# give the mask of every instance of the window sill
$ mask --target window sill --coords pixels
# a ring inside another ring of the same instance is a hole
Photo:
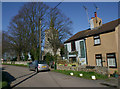
[[[117,68],[117,66],[109,66],[109,68]]]
[[[102,44],[94,44],[94,46],[98,46]]]

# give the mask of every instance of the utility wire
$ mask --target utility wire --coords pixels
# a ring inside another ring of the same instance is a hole
[[[59,6],[64,0],[61,2],[60,2],[51,10],[50,11],[48,14],[49,14]]]
[[[46,14],[42,16],[45,16],[49,14],[60,5],[64,0],[62,0],[62,2],[60,2],[51,10]],[[39,18],[39,20],[42,20],[44,18]]]
[[[58,7],[64,0],[63,0],[60,2],[52,9],[46,14],[44,16],[48,15]],[[40,18],[41,21],[43,18]],[[45,19],[44,18],[44,20],[45,20]],[[45,26],[44,25],[44,27],[45,27]]]
[[[59,2],[53,9],[53,10],[57,8],[62,2]]]

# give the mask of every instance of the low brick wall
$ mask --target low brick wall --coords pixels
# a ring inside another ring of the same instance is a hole
[[[108,70],[107,67],[99,67],[95,66],[94,68],[88,68],[85,66],[74,67],[72,66],[61,66],[57,65],[57,69],[60,70],[66,70],[79,71],[91,72],[95,72],[101,74],[107,75],[108,74]]]

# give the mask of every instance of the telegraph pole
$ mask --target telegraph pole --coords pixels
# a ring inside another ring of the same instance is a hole
[[[39,60],[42,60],[42,56],[41,47],[41,20],[40,18],[40,22],[39,35],[39,51],[40,55],[39,56]]]

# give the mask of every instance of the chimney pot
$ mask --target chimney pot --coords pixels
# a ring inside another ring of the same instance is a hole
[[[95,17],[97,17],[97,12],[94,12]]]

